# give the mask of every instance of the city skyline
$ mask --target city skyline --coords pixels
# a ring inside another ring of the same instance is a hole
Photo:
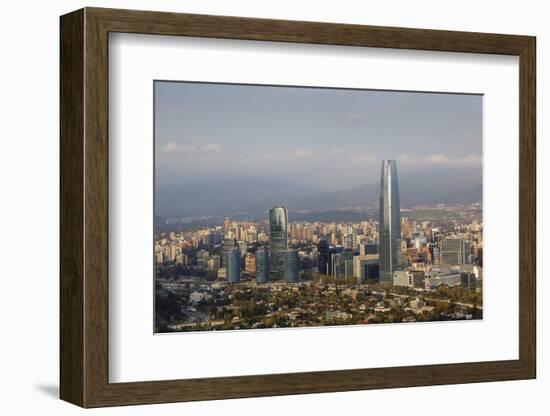
[[[420,222],[401,215],[396,160],[384,160],[381,165],[378,221],[366,218],[359,223],[292,222],[285,206],[271,207],[267,222],[237,221],[225,216],[222,224],[212,227],[196,225],[195,231],[161,233],[156,237],[155,248],[157,302],[156,331],[161,332],[308,326],[342,325],[390,322],[404,322],[482,319],[482,261],[483,245],[481,204],[452,206],[438,205],[438,210],[447,211],[446,216],[428,212]],[[161,293],[169,297],[178,294],[171,302],[180,309],[178,314],[165,317],[166,300],[157,297]],[[455,211],[454,219],[447,217]]]
[[[392,285],[394,280],[394,272],[400,270],[405,267],[400,251],[401,241],[401,219],[399,191],[399,185],[396,160],[382,160],[380,179],[380,196],[378,230],[378,246],[371,254],[378,253],[379,282],[385,285]],[[289,218],[288,209],[283,206],[276,206],[269,209],[269,246],[260,246],[253,259],[254,263],[253,271],[259,284],[283,277],[287,283],[299,283],[299,263],[297,250],[289,249]],[[356,231],[344,235],[343,244],[343,252],[329,258],[330,248],[326,239],[320,238],[318,242],[317,269],[319,273],[331,274],[330,266],[338,261],[338,268],[344,270],[344,275],[348,276],[348,268],[352,268],[356,277],[360,278],[357,273],[355,264],[350,265],[349,261],[354,262],[354,255],[352,251],[358,246]],[[226,266],[227,279],[228,283],[239,283],[241,275],[239,246],[235,237],[226,239],[231,219],[227,216],[224,220],[223,262],[221,266]],[[465,248],[461,248],[456,255],[458,260],[462,255],[464,263],[466,258]],[[456,246],[456,241],[451,243]],[[367,253],[361,253],[362,257]]]
[[[163,311],[156,318],[158,332],[307,326],[344,325],[361,323],[412,322],[431,320],[457,320],[480,319],[482,315],[482,226],[480,205],[443,207],[450,214],[456,211],[455,220],[433,218],[420,221],[401,218],[397,227],[398,233],[389,233],[383,238],[384,228],[380,222],[371,219],[355,223],[294,223],[283,206],[270,208],[270,220],[265,224],[249,221],[239,221],[226,217],[222,225],[181,232],[161,233],[155,243],[158,312],[167,308],[159,293],[176,294],[189,301],[171,301],[181,305],[180,319],[168,325]],[[388,238],[402,260],[388,271],[382,255],[384,238]],[[383,199],[386,186],[384,179],[395,165],[389,161],[383,161],[379,193]],[[282,269],[273,274],[269,272],[270,256],[282,255]],[[383,221],[388,207],[381,203],[379,218]],[[284,240],[285,245],[271,245],[273,239]],[[358,304],[349,294],[365,299]],[[435,214],[424,213],[424,219]],[[266,305],[265,299],[273,299]]]

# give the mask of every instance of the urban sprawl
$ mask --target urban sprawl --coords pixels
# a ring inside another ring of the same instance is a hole
[[[442,204],[404,209],[400,208],[396,161],[384,160],[381,168],[379,213],[377,221],[369,217],[359,222],[292,222],[287,209],[281,206],[271,208],[266,219],[254,221],[225,219],[217,225],[157,232],[155,236],[155,332],[274,328],[383,323],[480,319],[482,315],[482,204]]]

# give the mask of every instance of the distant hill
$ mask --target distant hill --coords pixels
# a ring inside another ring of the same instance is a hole
[[[462,177],[458,178],[444,175],[430,178],[430,181],[416,175],[399,177],[400,199],[402,207],[413,206],[423,204],[448,203],[469,203],[482,201],[482,183],[480,177]],[[379,203],[380,186],[378,182],[335,192],[322,192],[293,199],[287,203],[296,209],[318,209],[323,206],[327,209],[354,207],[369,207]]]
[[[156,193],[156,214],[163,216],[198,216],[257,215],[265,212],[274,205],[286,205],[291,211],[350,211],[354,208],[374,207],[378,202],[380,189],[378,181],[338,191],[323,192],[321,184],[316,188],[298,183],[281,182],[270,178],[249,179],[221,182],[185,185],[175,187],[158,189]],[[423,204],[446,203],[469,203],[482,201],[482,184],[480,172],[463,172],[447,170],[434,173],[421,172],[399,176],[401,207],[408,207]],[[336,214],[331,212],[331,218]]]
[[[320,188],[315,188],[294,182],[284,181],[270,178],[256,177],[254,178],[241,178],[237,180],[207,181],[200,183],[183,184],[166,187],[159,187],[155,192],[155,204],[156,214],[162,216],[222,216],[230,214],[257,214],[275,205],[285,204],[297,195],[318,193]]]
[[[366,220],[370,218],[375,218],[374,215],[378,212],[360,212],[345,210],[330,210],[326,211],[310,211],[306,212],[300,211],[289,211],[289,219],[294,222],[312,222],[316,221],[327,222],[358,222]]]

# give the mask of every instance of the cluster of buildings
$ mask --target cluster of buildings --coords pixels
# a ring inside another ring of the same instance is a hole
[[[482,279],[482,224],[478,219],[467,223],[456,223],[449,227],[434,227],[431,220],[419,222],[401,216],[397,168],[395,160],[384,160],[381,169],[379,215],[378,221],[368,220],[357,223],[290,223],[287,208],[280,206],[271,208],[266,222],[224,220],[223,225],[192,231],[162,235],[155,243],[156,265],[175,264],[193,272],[205,273],[212,280],[224,280],[231,284],[255,279],[258,284],[281,281],[298,284],[303,273],[314,273],[325,276],[351,278],[358,283],[373,281],[386,285],[428,289],[444,284],[451,286],[461,285],[470,290],[480,290]]]

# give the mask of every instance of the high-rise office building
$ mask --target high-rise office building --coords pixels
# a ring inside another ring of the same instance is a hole
[[[255,259],[256,275],[256,279],[257,283],[267,283],[269,279],[269,255],[267,250],[265,247],[261,247],[257,250]]]
[[[276,276],[280,276],[284,273],[285,267],[285,254],[288,249],[288,210],[284,207],[273,207],[269,213],[270,239],[270,252],[269,256],[270,262],[270,272]]]
[[[220,268],[221,260],[220,256],[216,255],[213,255],[208,261],[208,267],[207,267],[209,271],[216,272]]]
[[[223,228],[224,237],[229,233],[231,226],[231,221],[229,217],[225,217],[224,219]]]
[[[344,234],[343,239],[342,237],[343,245],[344,249],[348,249],[355,250],[357,246],[357,234],[355,230],[350,230],[350,232]]]
[[[393,278],[393,272],[399,268],[399,261],[398,257],[400,249],[399,241],[401,236],[401,230],[399,190],[396,161],[394,160],[383,160],[381,170],[380,193],[379,220],[379,253],[380,275],[380,283],[385,284],[392,284]]]
[[[227,256],[230,251],[238,247],[237,244],[236,239],[232,238],[233,239],[225,239],[223,240],[222,249],[222,259],[221,257],[222,265],[223,267],[227,267],[228,263],[228,261]]]
[[[168,260],[171,261],[175,261],[176,257],[180,252],[181,254],[181,249],[175,244],[170,244],[168,247]]]
[[[465,256],[465,264],[472,264],[474,259],[472,253],[472,244],[470,241],[466,241],[464,242]]]
[[[246,241],[241,240],[237,240],[236,243],[239,248],[242,257],[244,257],[246,255],[248,247]]]
[[[255,259],[256,259],[255,255],[252,253],[246,253],[244,257],[245,263],[245,271],[250,274],[255,274],[256,270],[256,263]]]
[[[196,254],[197,263],[197,267],[200,269],[206,269],[208,265],[209,255],[208,251],[204,250],[199,250]]]
[[[345,249],[340,253],[339,262],[339,276],[348,277],[353,276],[354,268],[353,260],[354,256],[354,253],[352,249]]]
[[[357,281],[359,283],[367,279],[367,270],[368,270],[366,266],[371,264],[378,263],[378,255],[374,254],[367,255],[361,255],[353,257],[353,274]]]
[[[299,260],[297,251],[293,250],[286,250],[284,260],[284,276],[286,281],[290,283],[297,283],[299,280]]]
[[[320,274],[329,275],[331,274],[330,265],[331,261],[330,256],[330,249],[327,240],[323,238],[323,239],[319,240],[318,247],[319,254],[318,255],[318,270]]]
[[[441,264],[446,265],[461,265],[466,263],[466,245],[464,240],[460,238],[446,238],[440,242],[440,260]]]
[[[229,283],[237,283],[240,281],[241,265],[241,256],[239,248],[234,248],[227,253],[227,279]]]
[[[372,262],[368,262],[364,265],[365,271],[365,280],[379,280],[379,264],[378,260],[376,260]]]
[[[334,252],[332,253],[331,254],[331,275],[334,276],[338,276],[340,272],[340,252]]]

